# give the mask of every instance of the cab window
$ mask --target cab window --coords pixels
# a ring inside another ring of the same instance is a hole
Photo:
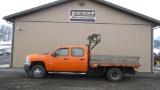
[[[68,56],[68,48],[64,48],[60,49],[55,52],[56,56]]]
[[[81,48],[72,48],[72,56],[84,56],[84,50]]]

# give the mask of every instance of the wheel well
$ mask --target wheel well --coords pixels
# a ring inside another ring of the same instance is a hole
[[[116,68],[120,69],[122,72],[124,67],[105,67],[105,71],[108,72],[109,69]]]
[[[31,70],[33,66],[38,65],[40,65],[44,67],[45,69],[45,63],[41,61],[34,61],[36,62],[32,62],[30,67],[30,71]]]
[[[134,75],[135,73],[134,68],[132,67],[106,67],[106,71],[105,69],[106,73],[109,69],[113,68],[117,68],[120,69],[123,74],[129,74]]]

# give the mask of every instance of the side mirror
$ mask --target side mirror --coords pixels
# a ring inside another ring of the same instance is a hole
[[[58,56],[57,55],[57,53],[55,52],[51,55],[54,57]]]

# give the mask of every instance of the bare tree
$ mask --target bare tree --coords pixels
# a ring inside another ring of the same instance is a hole
[[[12,28],[10,26],[4,25],[0,25],[0,40],[6,41],[10,41],[12,36]]]

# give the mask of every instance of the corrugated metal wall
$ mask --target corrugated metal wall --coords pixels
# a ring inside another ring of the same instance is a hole
[[[141,66],[140,71],[145,72],[150,72],[151,70],[151,24],[142,20],[109,8],[97,4],[90,1],[86,1],[85,6],[79,6],[78,1],[75,1],[70,3],[39,12],[23,17],[16,19],[15,25],[13,57],[13,67],[22,67],[26,55],[36,53],[42,53],[49,52],[55,49],[56,47],[64,45],[85,45],[88,43],[87,38],[87,36],[91,34],[96,33],[102,34],[102,40],[100,44],[98,44],[92,52],[92,54],[107,55],[119,55],[134,56],[138,56],[141,58],[140,61]],[[95,9],[96,11],[96,23],[70,23],[69,20],[69,11],[72,9]],[[20,31],[16,30],[17,27],[22,29],[22,31]],[[44,21],[42,22],[34,22],[36,21]],[[116,23],[114,24],[107,24],[109,23]],[[54,21],[52,22],[47,22],[49,21]],[[136,25],[139,24],[141,25]]]

